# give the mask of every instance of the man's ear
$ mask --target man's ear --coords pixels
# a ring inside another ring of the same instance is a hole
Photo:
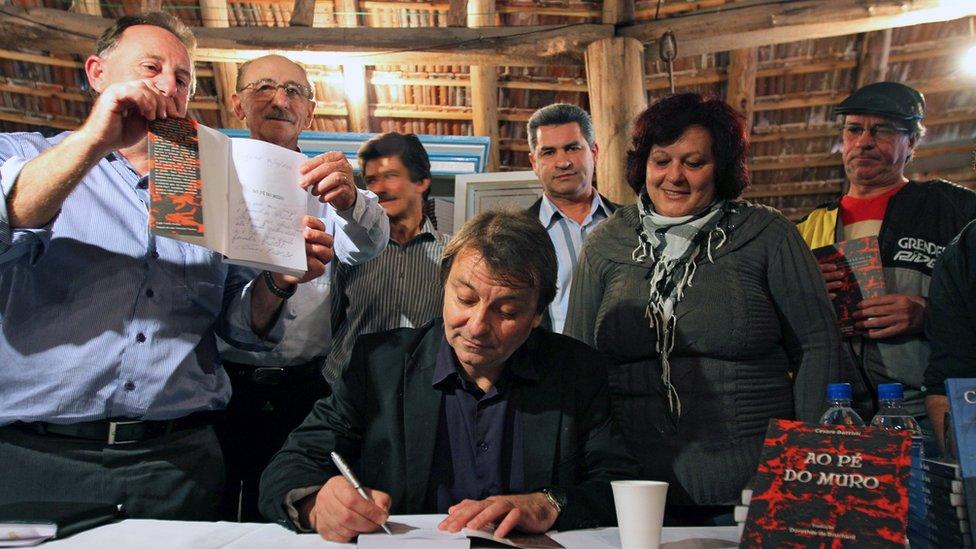
[[[90,55],[86,60],[84,66],[85,72],[91,89],[98,93],[102,93],[105,87],[104,82],[104,61],[100,56],[94,55]]]
[[[593,157],[594,163],[596,163],[598,159],[599,154],[599,149],[597,144],[594,140],[594,142],[591,146],[591,149]]]
[[[311,105],[308,111],[304,124],[304,129],[310,129],[311,125],[314,118],[314,114],[316,103],[314,99],[310,99],[309,101]]]
[[[431,184],[431,178],[426,178],[415,184],[415,189],[418,194],[422,194],[428,190]]]
[[[233,105],[234,112],[238,119],[242,121],[246,119],[246,115],[243,108],[241,99],[237,92],[232,94],[231,100]]]

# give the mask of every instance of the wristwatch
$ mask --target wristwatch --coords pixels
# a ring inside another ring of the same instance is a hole
[[[561,513],[567,502],[566,494],[562,490],[550,488],[544,488],[539,491],[544,494],[549,504],[550,504],[557,510],[557,514]]]
[[[269,291],[274,295],[282,299],[287,299],[293,296],[297,289],[297,284],[288,289],[284,289],[280,287],[275,283],[270,271],[263,271],[263,277],[264,281]]]

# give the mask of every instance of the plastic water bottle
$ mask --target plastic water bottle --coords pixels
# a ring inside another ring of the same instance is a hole
[[[913,457],[922,457],[923,439],[922,430],[915,419],[902,405],[904,396],[902,384],[898,383],[878,384],[878,394],[880,409],[871,422],[872,426],[895,431],[905,431],[911,434],[912,440],[912,449]]]
[[[857,412],[851,408],[852,392],[850,383],[834,383],[827,386],[827,398],[828,408],[819,421],[821,425],[837,425],[864,426],[864,422]]]

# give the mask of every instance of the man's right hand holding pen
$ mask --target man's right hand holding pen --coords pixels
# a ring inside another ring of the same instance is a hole
[[[316,495],[307,497],[300,501],[298,507],[299,515],[303,526],[316,531],[326,540],[338,542],[347,542],[361,533],[369,533],[378,531],[388,518],[391,501],[390,495],[379,490],[365,489],[372,501],[363,499],[352,484],[340,474],[329,479]]]

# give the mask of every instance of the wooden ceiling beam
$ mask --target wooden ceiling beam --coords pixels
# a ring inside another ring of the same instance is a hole
[[[302,27],[274,28],[270,27],[194,28],[198,42],[197,61],[241,62],[273,51],[310,64],[340,64],[352,61],[370,65],[383,64],[461,64],[475,65],[498,64],[513,66],[582,65],[585,46],[597,39],[613,37],[614,27],[602,24],[467,28],[445,27],[402,28],[393,33],[390,28],[314,28]],[[0,6],[0,47],[13,49],[29,42],[34,48],[60,53],[89,54],[97,36],[113,22],[109,19],[83,15],[55,9]]]
[[[200,45],[196,56],[202,61],[243,61],[274,50],[308,62],[310,53],[332,53],[337,57],[355,56],[363,64],[492,64],[516,66],[581,65],[585,46],[599,39],[619,36],[636,38],[646,44],[655,43],[666,29],[674,31],[678,41],[678,55],[685,56],[800,40],[858,33],[976,15],[976,2],[944,2],[937,0],[838,0],[828,3],[815,0],[800,0],[788,3],[748,2],[722,4],[712,12],[691,14],[615,28],[608,24],[590,24],[471,28],[455,27],[403,28],[394,33],[386,28],[263,28],[247,27],[194,29]],[[0,47],[11,49],[30,43],[33,47],[54,52],[87,54],[101,31],[112,23],[109,19],[46,8],[28,8],[6,5],[0,7]]]
[[[618,36],[633,37],[645,43],[656,43],[666,30],[671,30],[676,36],[679,56],[685,57],[749,47],[852,34],[956,19],[976,14],[976,2],[947,2],[940,0],[833,0],[827,3],[820,0],[798,0],[790,2],[736,3],[710,12],[641,23],[618,29]]]
[[[81,69],[85,65],[80,62],[42,55],[31,54],[12,50],[0,49],[0,58],[52,66],[56,66]]]

